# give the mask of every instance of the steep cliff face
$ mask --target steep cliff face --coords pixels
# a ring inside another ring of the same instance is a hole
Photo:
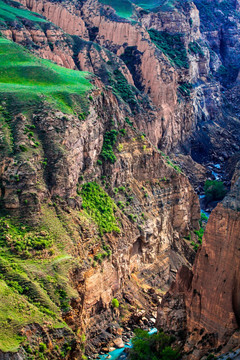
[[[240,179],[239,172],[235,176],[231,192],[217,208],[211,214],[204,236],[202,247],[198,253],[192,271],[183,267],[178,274],[177,279],[164,299],[158,313],[158,325],[171,329],[180,334],[181,324],[184,324],[185,338],[184,351],[188,354],[184,358],[195,359],[200,359],[209,352],[226,352],[239,345],[239,267],[239,256],[240,242],[239,231],[240,227],[239,198]]]
[[[236,152],[240,135],[238,131],[237,111],[231,97],[221,87],[218,81],[235,81],[238,72],[236,63],[231,63],[230,59],[237,59],[238,38],[237,34],[231,34],[237,25],[238,21],[235,5],[229,4],[226,9],[221,3],[216,4],[212,2],[196,1],[196,6],[190,2],[175,2],[175,6],[170,9],[158,9],[154,12],[144,11],[140,7],[135,7],[133,17],[137,23],[128,18],[119,17],[110,6],[104,5],[96,1],[87,1],[82,3],[56,2],[37,2],[25,0],[21,2],[30,9],[46,16],[50,21],[55,21],[54,14],[46,9],[53,7],[58,8],[59,15],[63,18],[57,22],[65,31],[69,33],[68,20],[74,14],[78,14],[79,22],[84,23],[86,27],[81,31],[72,29],[70,33],[87,39],[85,28],[88,32],[89,39],[109,50],[113,56],[106,54],[105,50],[99,51],[94,44],[77,46],[78,50],[75,63],[79,65],[81,69],[93,71],[106,83],[108,67],[104,61],[118,63],[119,68],[130,84],[134,84],[138,91],[148,96],[155,106],[155,111],[144,108],[149,119],[147,123],[140,118],[138,125],[150,138],[155,145],[167,151],[179,150],[191,155],[195,161],[203,163],[219,160],[223,163]],[[168,35],[167,42],[176,51],[172,59],[168,52],[169,48],[163,44],[167,39],[163,37]],[[179,47],[186,65],[177,65],[174,61],[179,59]],[[152,31],[156,31],[156,37],[160,36],[158,41],[153,40]],[[233,48],[233,41],[222,40],[223,35],[227,39],[235,39]],[[212,17],[207,10],[207,6],[211,6]],[[217,29],[213,27],[216,20],[219,25]],[[225,72],[227,70],[229,80],[226,79]],[[237,94],[237,88],[232,90]],[[227,142],[224,133],[228,137]],[[232,25],[230,23],[234,17]]]
[[[24,1],[20,2],[28,6],[29,9],[34,12],[39,13],[45,16],[56,25],[60,27],[65,31],[71,35],[76,35],[80,36],[84,39],[89,40],[89,35],[84,22],[81,17],[81,13],[75,6],[70,4],[69,2],[67,8],[59,6],[59,3],[40,1]]]
[[[236,71],[230,88],[223,92],[221,87],[226,85],[219,71],[220,65],[236,66],[229,63],[234,50],[231,42],[222,39],[219,29],[201,35],[198,9],[192,2],[177,3],[170,11],[147,12],[135,6],[132,19],[120,18],[111,7],[94,0],[80,1],[51,1],[21,0],[22,6],[9,0],[7,6],[14,20],[0,17],[2,57],[0,104],[0,199],[1,203],[0,242],[1,296],[12,304],[20,304],[8,315],[4,300],[0,305],[1,328],[0,347],[5,353],[20,347],[19,357],[26,358],[28,351],[39,353],[47,343],[47,358],[78,358],[83,352],[85,340],[87,355],[99,352],[101,347],[113,345],[114,337],[121,337],[122,331],[116,321],[127,326],[140,320],[137,309],[143,309],[150,319],[162,295],[174,279],[179,268],[184,265],[178,274],[176,282],[164,298],[158,319],[159,326],[173,330],[185,339],[185,349],[191,359],[198,359],[210,349],[223,345],[229,340],[234,344],[235,331],[239,324],[239,255],[239,193],[238,173],[234,176],[232,192],[212,214],[207,228],[203,246],[198,254],[193,270],[189,270],[196,255],[188,239],[199,227],[199,201],[188,180],[177,165],[159,149],[190,154],[199,162],[210,158],[223,161],[238,150],[239,128]],[[193,183],[203,182],[208,175],[204,168],[195,164],[191,157],[179,155],[174,158],[187,169]],[[36,58],[4,37],[28,48],[33,53],[57,63],[60,67]],[[226,22],[225,32],[238,42],[238,33]],[[120,309],[114,308],[111,300],[116,297],[120,300]],[[91,71],[98,76],[92,77],[77,70]],[[196,0],[202,20],[202,8]],[[74,333],[67,329],[63,320],[70,326]],[[22,9],[36,11],[41,16]],[[215,79],[209,77],[210,71],[214,73]],[[5,338],[14,339],[10,345]],[[215,50],[209,52],[209,43]],[[18,63],[11,68],[13,59]]]
[[[89,74],[71,71],[37,58],[13,42],[1,38],[2,63],[11,75],[5,79],[5,71],[0,73],[5,82],[1,89],[1,164],[0,168],[1,200],[1,244],[0,265],[3,276],[1,280],[1,295],[5,300],[1,303],[0,314],[4,319],[8,314],[4,307],[9,297],[12,306],[16,303],[29,310],[22,320],[18,308],[11,309],[10,319],[16,324],[13,331],[11,325],[0,331],[13,341],[14,345],[0,342],[1,349],[5,352],[16,350],[22,342],[23,359],[28,351],[40,351],[43,339],[49,354],[53,348],[52,358],[57,358],[63,353],[71,359],[81,355],[85,337],[88,354],[96,353],[103,344],[107,345],[113,336],[109,329],[110,323],[121,315],[126,317],[125,324],[138,307],[146,308],[150,315],[154,307],[149,308],[147,290],[157,298],[156,289],[168,287],[181,264],[189,265],[193,262],[194,253],[190,244],[183,238],[198,227],[199,207],[197,196],[181,171],[166,155],[155,148],[142,132],[135,127],[134,119],[127,117],[127,109],[120,107],[116,96],[97,79],[89,78]],[[124,306],[117,311],[113,309],[111,302],[116,296]],[[22,66],[26,67],[19,84],[16,74]],[[73,334],[64,327],[63,318],[75,333]],[[16,59],[13,71],[9,59]],[[65,330],[50,331],[51,326]],[[26,341],[18,335],[27,335]]]
[[[194,127],[195,123],[193,115],[194,111],[192,101],[183,97],[183,101],[178,102],[178,90],[179,84],[189,83],[191,80],[186,69],[180,72],[174,68],[168,58],[151,42],[147,29],[151,26],[159,31],[166,30],[179,33],[178,25],[181,23],[181,28],[184,29],[184,34],[188,34],[191,27],[191,36],[182,39],[182,46],[187,45],[191,41],[198,38],[199,34],[198,26],[199,22],[198,14],[196,9],[193,4],[185,12],[165,13],[158,14],[163,17],[164,23],[164,27],[159,25],[160,21],[153,19],[142,18],[143,25],[139,21],[136,25],[130,21],[117,17],[113,12],[111,8],[104,6],[96,1],[89,1],[81,4],[78,3],[68,4],[68,2],[54,4],[57,8],[62,9],[64,15],[67,10],[68,16],[62,17],[61,26],[68,33],[68,18],[73,11],[77,14],[81,7],[81,18],[85,23],[87,30],[88,28],[90,38],[123,59],[131,72],[131,76],[127,75],[128,81],[132,78],[135,86],[145,94],[149,95],[154,104],[157,108],[156,118],[150,132],[147,125],[145,129],[154,144],[167,150],[173,149],[179,144],[184,142],[191,132]],[[49,20],[55,22],[52,12],[45,11],[53,4],[45,2],[46,8],[37,2],[31,1],[23,1],[22,3],[30,9],[38,12],[46,16]],[[199,59],[196,57],[196,66],[192,66],[190,71],[196,79],[197,75],[196,70]],[[84,51],[78,55],[80,63],[84,61],[85,55]],[[176,19],[176,26],[170,29],[170,20]],[[74,31],[70,34],[79,35],[85,39],[85,35]],[[190,27],[190,22],[194,24]],[[151,25],[156,22],[154,26]]]

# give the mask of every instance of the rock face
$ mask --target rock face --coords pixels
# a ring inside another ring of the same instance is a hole
[[[69,297],[70,308],[61,315],[74,332],[74,347],[68,358],[81,357],[83,341],[78,335],[86,333],[86,350],[89,357],[103,346],[122,346],[121,331],[114,328],[120,317],[125,324],[144,323],[144,316],[135,310],[140,307],[151,316],[164,290],[168,289],[180,267],[176,281],[164,298],[158,316],[158,325],[175,332],[182,338],[190,359],[199,359],[211,348],[234,343],[234,334],[239,324],[239,175],[235,174],[231,194],[214,211],[209,221],[203,244],[192,270],[195,253],[186,238],[199,228],[200,209],[197,196],[186,177],[174,162],[160,150],[179,152],[183,150],[184,155],[176,156],[196,187],[208,177],[206,170],[192,161],[213,158],[222,162],[239,149],[238,88],[237,75],[231,81],[232,87],[223,93],[224,81],[218,77],[221,64],[229,65],[236,47],[226,38],[228,34],[238,44],[238,30],[225,27],[224,42],[221,36],[222,29],[200,32],[201,7],[187,1],[170,11],[144,12],[136,6],[134,13],[136,22],[118,17],[111,7],[102,5],[97,0],[75,1],[20,0],[24,7],[45,16],[49,20],[40,25],[24,20],[6,23],[1,31],[6,37],[28,48],[34,53],[70,69],[95,72],[94,89],[87,97],[84,106],[81,102],[67,114],[55,109],[46,101],[24,113],[18,103],[9,111],[5,99],[1,99],[1,113],[5,122],[13,124],[13,133],[7,125],[0,128],[1,151],[0,162],[0,187],[1,207],[8,214],[36,226],[42,219],[60,224],[58,238],[67,243],[66,258],[70,285],[76,292]],[[96,222],[83,205],[82,187],[88,183],[97,183],[111,202],[119,231],[100,232]],[[171,37],[181,32],[181,45],[187,60],[187,66],[180,67],[150,39],[149,29],[167,33]],[[103,160],[102,149],[108,135],[114,136],[111,148],[113,161]],[[25,325],[23,332],[31,335],[28,340],[38,347],[33,331],[43,337],[43,330],[36,327],[28,329]],[[57,268],[59,252],[48,255],[47,261]],[[120,309],[112,308],[113,297],[120,299],[123,305]],[[11,153],[6,149],[5,137],[15,146]],[[26,356],[20,355],[0,355],[10,358]],[[209,43],[214,50],[209,53]]]
[[[240,235],[240,195],[240,181],[239,172],[235,176],[235,182],[230,193],[224,200],[212,213],[206,228],[203,240],[203,244],[197,255],[192,271],[184,267],[179,271],[176,281],[172,286],[169,292],[164,299],[158,312],[158,326],[171,329],[177,332],[181,329],[181,323],[185,325],[186,336],[184,349],[188,355],[184,357],[191,359],[199,359],[214,347],[216,352],[225,352],[239,344],[235,333],[239,328],[239,316],[240,302],[239,295],[240,273],[239,263]]]
[[[207,4],[201,0],[196,0],[195,5],[190,2],[177,2],[176,7],[169,11],[160,11],[146,13],[136,6],[134,14],[137,23],[118,17],[111,7],[102,5],[98,1],[89,0],[82,3],[65,1],[57,2],[22,0],[22,4],[35,11],[45,16],[71,34],[93,42],[104,47],[100,52],[93,44],[81,44],[78,55],[74,54],[75,64],[81,69],[92,71],[99,75],[104,83],[110,85],[107,80],[110,68],[106,67],[106,63],[116,62],[130,84],[134,84],[136,88],[152,101],[155,108],[153,112],[145,107],[144,111],[148,119],[147,124],[142,120],[144,116],[140,117],[138,125],[150,138],[155,145],[167,152],[177,150],[191,155],[196,162],[206,163],[210,161],[219,161],[223,163],[236,152],[240,136],[237,115],[238,111],[232,98],[232,84],[229,95],[222,91],[219,80],[226,85],[232,83],[234,93],[238,93],[234,82],[237,78],[238,74],[237,64],[239,43],[238,30],[238,16],[235,12],[237,4],[233,2],[225,9],[220,1],[211,1]],[[180,34],[182,43],[186,50],[189,67],[184,69],[174,65],[164,53],[151,42],[148,32],[149,28],[172,35]],[[190,91],[183,90],[186,86],[193,87]],[[210,14],[206,9],[206,5],[212,8]],[[113,56],[109,58],[106,48]],[[226,101],[231,103],[226,107]],[[58,20],[54,17],[58,13]]]
[[[11,120],[14,124],[16,131],[13,139],[16,152],[4,156],[4,142],[1,157],[1,204],[7,213],[33,225],[45,218],[52,206],[57,209],[56,221],[61,218],[63,228],[70,226],[67,253],[71,260],[69,274],[71,286],[77,291],[77,295],[71,298],[71,308],[63,317],[76,333],[86,333],[87,346],[86,351],[90,355],[99,351],[101,346],[109,343],[110,336],[109,323],[119,318],[119,314],[112,308],[111,301],[115,296],[130,305],[129,317],[137,305],[150,313],[150,309],[145,291],[151,290],[155,296],[155,304],[158,299],[154,289],[167,288],[174,278],[178,268],[183,264],[191,266],[195,255],[189,243],[184,238],[197,227],[200,214],[198,199],[188,180],[168,157],[153,147],[150,141],[127,119],[125,109],[120,107],[114,93],[104,88],[100,81],[96,80],[96,88],[89,96],[88,111],[84,116],[70,115],[54,110],[46,103],[32,109],[30,114],[15,113]],[[96,223],[85,213],[79,188],[87,182],[97,183],[105,190],[114,203],[114,212],[120,231],[100,234]],[[106,161],[98,163],[105,137],[110,132],[117,133],[117,141],[113,148],[116,158],[114,163]],[[23,143],[27,150],[27,158],[24,152],[19,152]],[[77,346],[73,349],[78,355],[82,352]],[[31,137],[26,131],[30,125],[32,130]],[[38,139],[37,150],[32,139]],[[29,338],[29,342],[35,347],[34,339]],[[103,250],[107,243],[109,255]],[[98,263],[98,255],[105,254]]]
[[[132,53],[132,61],[126,60],[126,64],[131,66],[123,72],[129,82],[134,84],[138,90],[149,96],[156,108],[155,120],[143,128],[155,145],[164,148],[167,152],[185,141],[195,126],[193,103],[190,99],[178,102],[178,89],[179,83],[189,83],[192,76],[196,79],[201,72],[199,63],[206,63],[205,74],[208,68],[208,59],[203,56],[201,60],[196,56],[189,71],[179,71],[173,67],[168,58],[151,42],[147,30],[151,27],[160,31],[179,32],[179,23],[184,35],[184,42],[185,46],[199,37],[199,19],[197,10],[193,4],[181,12],[175,11],[174,14],[168,13],[159,13],[159,18],[163,17],[165,26],[160,26],[160,20],[144,18],[136,24],[113,15],[112,10],[94,1],[90,0],[81,4],[65,2],[61,3],[26,1],[21,2],[30,9],[44,15],[51,21],[60,26],[68,33],[86,38],[85,28],[88,28],[90,39],[111,51],[115,56],[124,58],[127,54]],[[86,50],[81,50],[78,57],[81,69],[95,70],[96,64],[96,50],[92,47],[89,59],[86,63]],[[73,13],[78,15],[79,22],[85,22],[85,27],[81,34],[78,27],[69,31],[69,18]],[[185,36],[189,31],[190,27],[189,22],[191,17],[193,23],[190,36]],[[173,23],[175,17],[175,28],[170,28],[168,24]],[[59,13],[59,21],[55,21],[55,13]],[[53,7],[57,8],[56,12],[48,11]],[[148,117],[153,118],[150,110]]]

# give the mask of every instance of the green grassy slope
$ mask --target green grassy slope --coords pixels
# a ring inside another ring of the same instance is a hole
[[[74,105],[74,99],[80,102],[85,103],[85,93],[90,90],[92,86],[88,78],[90,77],[88,73],[70,70],[56,65],[49,61],[40,59],[31,54],[22,47],[2,37],[0,40],[0,98],[14,95],[17,106],[23,108],[20,110],[26,110],[30,103],[38,103],[46,100],[56,108],[65,112],[71,112]]]
[[[12,7],[8,4],[2,1],[0,1],[0,23],[1,25],[7,22],[14,22],[12,21],[18,22],[22,20],[20,19],[23,19],[31,21],[38,23],[42,22],[46,22],[46,20],[42,17],[36,13],[30,12],[30,11],[19,8],[14,8]],[[17,4],[15,1],[15,5]]]
[[[143,9],[147,11],[155,11],[159,10],[166,11],[173,9],[176,2],[176,0],[99,0],[102,4],[108,5],[114,8],[117,14],[121,17],[128,19],[130,19],[133,13],[133,8],[132,4],[135,4]]]
[[[36,323],[42,325],[47,322],[49,328],[58,328],[67,327],[62,318],[62,312],[68,311],[70,298],[77,296],[74,290],[68,285],[68,276],[69,266],[73,266],[74,262],[65,250],[64,241],[68,244],[70,240],[60,221],[58,219],[54,211],[46,208],[43,212],[43,218],[41,224],[37,227],[33,228],[22,225],[12,219],[5,217],[0,217],[0,350],[5,352],[9,351],[13,352],[17,351],[20,344],[28,344],[25,337],[21,335],[21,331],[26,325]],[[63,243],[59,244],[60,232]]]

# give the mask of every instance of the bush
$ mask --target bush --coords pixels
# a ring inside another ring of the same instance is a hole
[[[116,157],[113,150],[113,146],[114,146],[117,140],[118,132],[117,130],[109,130],[111,131],[107,131],[104,135],[103,145],[102,150],[100,156],[104,161],[108,161],[112,163],[112,164],[115,163],[116,159]]]
[[[39,351],[43,353],[44,352],[46,351],[47,347],[45,343],[40,343],[39,346]]]
[[[183,96],[188,97],[191,95],[192,84],[190,83],[181,83],[178,88],[178,90],[177,88],[179,94]]]
[[[85,210],[92,218],[99,227],[100,234],[107,233],[114,231],[120,234],[120,230],[117,224],[114,214],[114,210],[116,206],[112,200],[106,192],[95,182],[89,183],[84,184],[79,192],[83,200],[82,205]]]
[[[53,237],[46,231],[39,231],[32,229],[28,227],[22,227],[17,225],[10,221],[5,218],[0,218],[0,245],[7,245],[11,250],[11,252],[15,253],[21,256],[28,257],[32,256],[34,252],[35,253],[43,250],[48,249],[53,245]]]
[[[146,331],[139,329],[135,330],[136,336],[132,339],[132,343],[133,347],[129,350],[130,360],[176,360],[180,358],[180,355],[178,351],[172,349],[171,345],[173,340],[170,336],[168,336],[162,332],[155,334],[151,335]]]
[[[204,54],[202,50],[200,45],[197,42],[193,41],[195,42],[190,42],[189,45],[189,52],[196,55],[204,56]]]
[[[113,73],[113,79],[110,75],[109,78],[109,82],[110,84],[116,92],[117,93],[118,93],[123,100],[131,105],[135,105],[136,103],[135,95],[132,89],[133,89],[131,85],[129,84],[127,80],[119,69],[115,69]]]
[[[115,298],[113,298],[112,301],[112,306],[115,308],[119,308],[119,301]]]
[[[173,35],[163,31],[161,32],[154,29],[150,29],[148,32],[152,41],[163,53],[169,57],[170,61],[174,64],[179,68],[184,68],[188,69],[189,67],[187,52],[184,46],[184,44],[182,40],[182,34],[175,34]]]
[[[226,190],[224,186],[223,182],[215,180],[207,180],[205,183],[204,189],[207,202],[222,200],[226,194]]]

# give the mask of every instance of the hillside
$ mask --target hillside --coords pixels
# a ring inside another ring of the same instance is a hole
[[[202,1],[179,1],[43,0],[0,0],[0,262],[0,359],[95,359],[111,350],[120,348],[133,337],[133,330],[138,327],[148,331],[156,325],[176,338],[170,338],[170,346],[181,352],[181,359],[204,360],[238,348],[239,318],[239,272],[238,266],[239,192],[238,180],[240,127],[238,94],[239,80],[238,47],[239,6],[237,2]]]

